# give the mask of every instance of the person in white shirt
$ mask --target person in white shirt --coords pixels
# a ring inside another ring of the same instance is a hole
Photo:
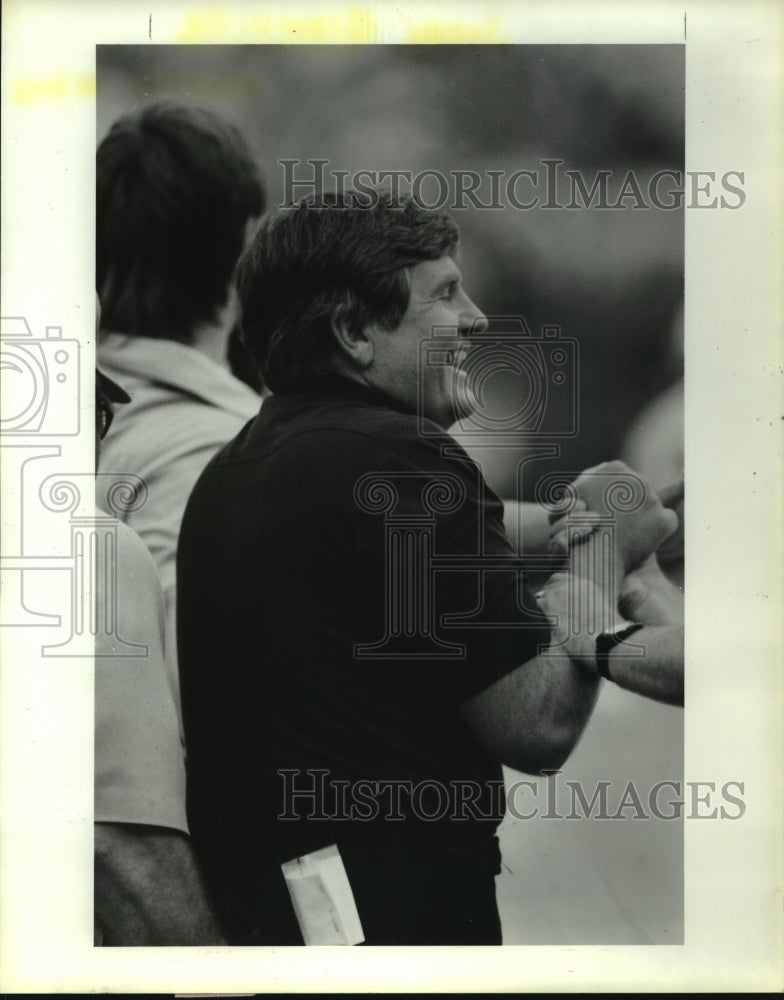
[[[219,944],[224,941],[209,904],[191,844],[185,810],[185,766],[164,633],[164,598],[151,555],[128,525],[118,524],[114,557],[117,594],[97,588],[97,621],[116,613],[115,629],[96,633],[95,666],[94,833],[94,943],[105,946]],[[128,403],[127,393],[103,373],[96,371],[96,455],[100,456],[99,440],[113,421],[113,402]],[[124,656],[128,643],[144,648],[145,655]]]
[[[116,121],[97,150],[96,282],[102,312],[97,354],[100,368],[127,389],[132,401],[120,408],[101,449],[102,488],[110,490],[113,476],[136,475],[142,479],[144,493],[123,517],[150,550],[162,585],[166,606],[166,640],[171,649],[176,648],[176,551],[182,514],[195,481],[209,459],[259,411],[261,397],[231,373],[227,359],[229,337],[239,318],[234,281],[235,266],[250,227],[264,209],[265,193],[258,166],[242,134],[230,122],[205,109],[155,102]],[[170,656],[176,691],[176,660]]]

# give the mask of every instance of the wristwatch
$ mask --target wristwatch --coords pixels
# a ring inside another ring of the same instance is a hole
[[[612,680],[609,671],[609,654],[613,648],[624,641],[630,636],[644,627],[642,623],[624,621],[615,626],[613,630],[600,633],[597,637],[595,647],[595,663],[598,673],[607,680]]]

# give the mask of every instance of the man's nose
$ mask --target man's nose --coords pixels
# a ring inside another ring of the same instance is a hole
[[[460,315],[460,332],[461,336],[470,336],[480,334],[484,332],[488,329],[489,325],[488,319],[485,315],[468,296],[465,296],[465,303]]]

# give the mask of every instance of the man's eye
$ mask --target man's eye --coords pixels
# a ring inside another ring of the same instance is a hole
[[[451,299],[454,295],[458,286],[456,282],[447,286],[440,297],[444,299]]]

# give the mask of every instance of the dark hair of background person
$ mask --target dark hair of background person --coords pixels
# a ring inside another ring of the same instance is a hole
[[[96,283],[102,306],[102,328],[115,332],[189,342],[194,325],[214,319],[226,300],[227,290],[244,243],[247,222],[264,212],[265,192],[259,169],[241,132],[226,119],[206,109],[159,101],[118,119],[98,147],[96,177]]]
[[[307,391],[323,373],[322,364],[334,345],[330,324],[335,316],[357,329],[373,323],[386,330],[397,328],[409,304],[410,288],[407,267],[455,253],[459,239],[458,226],[447,213],[424,209],[408,195],[393,199],[389,192],[378,192],[372,197],[348,190],[342,194],[310,196],[270,214],[262,222],[240,260],[237,277],[243,339],[266,384],[273,392]]]

